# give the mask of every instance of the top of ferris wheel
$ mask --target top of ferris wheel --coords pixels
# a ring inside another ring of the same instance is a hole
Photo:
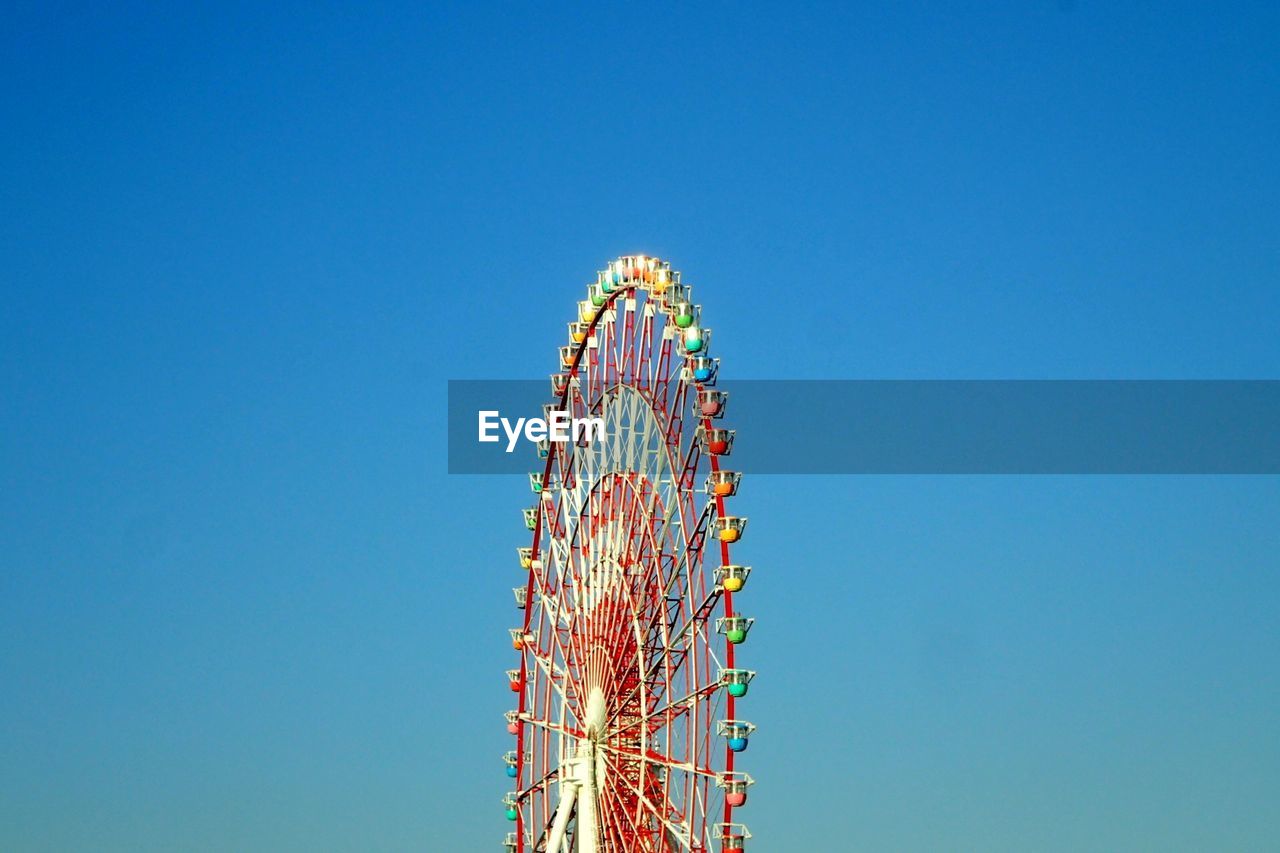
[[[681,272],[671,269],[670,263],[659,258],[639,254],[621,256],[607,264],[606,268],[597,272],[596,280],[587,286],[588,298],[580,302],[577,321],[570,323],[570,344],[561,348],[561,368],[569,371],[576,363],[575,350],[586,342],[602,310],[622,293],[637,290],[646,291],[671,318],[672,326],[664,330],[664,336],[681,337],[683,354],[688,360],[689,375],[695,382],[711,386],[715,384],[718,360],[708,356],[710,331],[701,325],[699,307],[692,302],[691,288],[681,283]],[[565,373],[552,376],[554,393],[562,395],[566,381]]]
[[[681,283],[680,271],[672,270],[670,263],[657,258],[644,255],[624,255],[608,263],[605,269],[597,272],[596,281],[588,284],[588,298],[580,302],[577,322],[570,323],[570,345],[561,348],[561,367],[570,370],[576,362],[575,349],[586,341],[602,309],[623,292],[642,290],[654,297],[664,313],[670,315],[673,325],[663,336],[681,337],[683,354],[689,359],[690,375],[699,383],[714,385],[717,360],[706,356],[711,331],[701,325],[699,307],[692,302],[691,288]],[[555,393],[560,394],[559,377],[552,378]]]
[[[671,284],[680,282],[680,273],[671,269],[670,262],[642,254],[635,255],[623,255],[608,263],[605,269],[597,272],[597,284],[609,280],[614,284],[627,283],[634,286],[646,287],[660,294]]]

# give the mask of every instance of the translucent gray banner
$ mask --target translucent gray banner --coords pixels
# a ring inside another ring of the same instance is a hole
[[[1280,381],[1015,380],[742,380],[721,382],[717,388],[730,394],[725,418],[716,425],[739,430],[727,468],[767,474],[1280,474]],[[520,474],[538,467],[534,445],[522,437],[512,445],[500,424],[492,424],[498,441],[479,442],[479,412],[496,412],[509,420],[542,417],[542,404],[552,400],[548,381],[450,380],[448,392],[448,471],[463,474]]]

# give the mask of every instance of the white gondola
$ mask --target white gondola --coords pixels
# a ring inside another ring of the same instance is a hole
[[[751,572],[751,566],[735,565],[722,565],[716,568],[715,578],[718,586],[725,591],[731,593],[737,593],[744,588]]]
[[[750,631],[754,624],[754,619],[736,614],[719,618],[716,622],[716,632],[724,634],[730,643],[737,645],[745,642]]]
[[[738,823],[720,823],[715,826],[721,842],[721,853],[738,853],[746,850],[745,842],[752,837],[746,826]]]
[[[727,407],[728,393],[711,389],[703,389],[698,392],[694,405],[696,413],[702,418],[720,418],[724,416]]]
[[[662,296],[668,288],[674,284],[679,285],[679,273],[671,270],[669,263],[664,262],[656,266],[654,271],[653,280],[651,284],[651,290],[655,295]]]
[[[568,323],[569,339],[574,346],[581,344],[586,341],[590,333],[590,323],[586,321],[578,321]]]
[[[719,471],[713,471],[709,474],[705,484],[705,489],[708,494],[714,497],[727,497],[736,494],[742,475],[738,472],[726,470]]]
[[[747,517],[721,516],[714,520],[714,526],[716,537],[722,542],[736,542],[741,538],[745,531],[748,521]]]
[[[687,300],[676,302],[669,302],[674,323],[680,330],[688,329],[697,325],[698,313],[697,307],[691,302]]]
[[[726,739],[729,749],[734,752],[742,752],[747,749],[750,737],[756,730],[756,726],[750,722],[735,720],[722,720],[717,723],[718,734]]]
[[[603,279],[589,286],[588,291],[588,301],[592,307],[593,312],[604,306],[608,301],[608,294],[612,292],[611,285],[607,290]]]
[[[662,295],[662,301],[664,308],[674,313],[675,306],[687,303],[691,303],[691,288],[687,285],[674,283],[666,289]]]
[[[533,493],[539,495],[547,496],[549,492],[554,492],[559,486],[559,480],[553,472],[548,478],[540,471],[529,473],[530,488]]]
[[[696,430],[697,437],[703,452],[718,456],[730,456],[736,435],[736,430],[718,428],[706,429],[700,426]]]
[[[747,695],[750,683],[756,675],[754,671],[736,668],[720,669],[720,682],[725,686],[728,693],[735,698],[741,698]]]
[[[735,771],[721,774],[715,783],[725,791],[726,804],[735,808],[745,805],[747,798],[747,789],[754,784],[754,780],[748,773]]]
[[[719,360],[715,358],[704,356],[689,358],[686,366],[687,378],[703,386],[715,386],[718,372]]]
[[[695,324],[683,329],[681,337],[682,343],[682,349],[685,355],[690,356],[707,352],[710,348],[711,330]]]

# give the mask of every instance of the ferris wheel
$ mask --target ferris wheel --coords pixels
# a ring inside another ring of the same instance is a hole
[[[597,274],[569,327],[543,415],[602,422],[603,431],[562,442],[538,442],[539,469],[529,475],[534,504],[522,512],[533,541],[517,549],[522,581],[513,591],[520,616],[510,635],[519,664],[506,673],[516,706],[505,714],[514,745],[503,758],[514,789],[502,800],[513,827],[503,845],[516,853],[628,853],[653,850],[704,853],[744,850],[751,833],[738,817],[754,779],[735,765],[756,727],[738,716],[755,673],[738,665],[737,647],[745,642],[754,620],[738,611],[735,597],[748,581],[750,567],[733,563],[730,547],[742,537],[748,519],[730,513],[741,475],[722,466],[733,447],[735,431],[722,427],[728,395],[716,389],[719,360],[710,356],[710,332],[679,273],[657,258],[624,255]]]

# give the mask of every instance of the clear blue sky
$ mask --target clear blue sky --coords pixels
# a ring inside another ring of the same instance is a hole
[[[7,4],[0,33],[0,810],[0,849],[18,851],[499,850],[508,641],[525,484],[513,478],[447,478],[443,442],[445,379],[546,375],[584,282],[605,259],[630,250],[670,256],[698,287],[727,377],[1060,378],[1280,377],[1280,16],[1274,3],[1028,3],[704,4],[631,10],[604,6],[316,4]],[[759,620],[746,654],[759,673],[747,714],[761,726],[746,763],[759,782],[746,814],[763,849],[911,851],[1274,850],[1280,770],[1280,487],[1275,478],[746,478],[739,505],[753,520],[741,551],[757,569],[744,604]],[[796,413],[797,445],[820,454],[824,426]]]

